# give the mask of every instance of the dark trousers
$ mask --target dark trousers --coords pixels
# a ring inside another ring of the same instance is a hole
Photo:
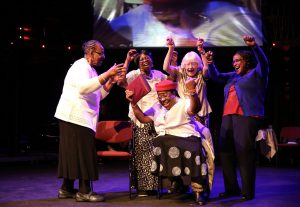
[[[255,160],[256,156],[256,146],[255,141],[257,134],[263,120],[257,118],[241,116],[237,115],[227,115],[222,117],[222,121],[220,133],[219,145],[220,155],[220,160],[222,165],[225,189],[226,192],[239,192],[240,190],[237,179],[237,175],[236,168],[238,164],[240,172],[242,186],[242,194],[248,196],[253,196],[254,198],[255,192],[256,162]]]

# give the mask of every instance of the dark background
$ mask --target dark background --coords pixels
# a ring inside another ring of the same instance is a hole
[[[1,82],[2,95],[1,102],[2,115],[0,155],[14,156],[16,154],[45,149],[49,143],[45,142],[44,134],[57,135],[57,128],[56,121],[53,116],[60,96],[66,72],[75,59],[82,58],[81,43],[92,38],[93,28],[93,9],[91,0],[18,0],[7,2],[3,7],[1,17],[1,70],[4,75]],[[263,31],[266,38],[263,48],[270,62],[269,88],[267,94],[265,107],[266,111],[265,127],[272,125],[278,135],[281,127],[291,125],[300,125],[300,98],[299,94],[300,84],[298,77],[300,54],[299,56],[300,24],[299,15],[295,3],[287,3],[282,1],[262,0]],[[100,119],[127,119],[128,104],[125,98],[123,89],[115,86],[109,95],[101,104],[101,110]],[[213,110],[211,117],[210,128],[215,140],[217,139],[221,119],[223,102],[223,86],[208,81],[208,98]],[[220,71],[232,71],[231,60],[235,51],[242,48],[233,47],[209,48],[215,52],[215,62]],[[122,49],[106,49],[106,59],[104,63],[97,71],[101,73],[108,69],[113,63],[120,63],[124,61],[128,48]],[[152,51],[155,69],[161,70],[167,48],[147,48]],[[178,48],[180,61],[185,53],[196,48]],[[27,27],[33,29],[28,32],[17,29],[20,27]],[[21,40],[18,36],[29,36],[32,40]],[[46,48],[41,48],[42,44],[46,44]],[[132,63],[131,68],[135,68]],[[69,51],[68,46],[72,47]]]

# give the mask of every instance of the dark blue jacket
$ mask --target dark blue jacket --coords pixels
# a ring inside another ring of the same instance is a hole
[[[239,103],[244,113],[244,116],[257,116],[264,117],[264,101],[267,88],[268,79],[269,67],[268,61],[260,47],[253,47],[252,50],[256,58],[258,63],[256,67],[243,76],[236,74],[236,72],[219,73],[214,64],[210,64],[208,73],[210,78],[215,81],[226,84],[224,88],[224,106],[228,97],[228,93],[231,86],[234,85],[237,95]]]

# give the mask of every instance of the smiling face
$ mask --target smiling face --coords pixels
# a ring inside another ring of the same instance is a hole
[[[244,75],[248,70],[248,68],[246,68],[246,62],[243,57],[239,54],[235,54],[233,57],[233,61],[232,64],[235,70],[238,75]]]
[[[190,52],[188,52],[184,57],[182,61],[181,67],[182,67],[188,77],[193,77],[197,76],[198,72],[203,68],[202,62],[198,54],[192,51]]]
[[[188,61],[185,65],[185,69],[187,76],[192,77],[196,76],[196,75],[198,71],[198,66],[199,66],[197,62],[192,61]]]
[[[146,73],[147,74],[149,73],[153,66],[153,64],[152,60],[150,56],[146,54],[141,54],[139,58],[139,66],[140,70]]]
[[[168,110],[169,110],[175,105],[176,101],[176,97],[175,92],[171,91],[159,91],[158,93],[157,91],[158,99],[159,101],[162,106]]]

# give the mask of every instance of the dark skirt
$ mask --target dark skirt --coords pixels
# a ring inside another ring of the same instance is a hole
[[[59,121],[60,134],[59,151],[58,174],[58,178],[76,179],[91,180],[98,180],[98,174],[97,159],[95,143],[95,133],[92,129],[67,122],[63,121]]]
[[[207,166],[205,161],[205,157],[202,149],[201,138],[193,136],[192,137],[184,138],[179,137],[170,135],[163,135],[165,136],[160,136],[154,139],[153,146],[154,144],[154,156],[151,168],[151,172],[156,175],[165,177],[184,176],[199,177],[207,175]]]

